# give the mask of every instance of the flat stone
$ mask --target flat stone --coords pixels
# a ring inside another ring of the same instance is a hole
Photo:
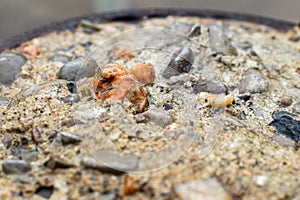
[[[193,52],[190,48],[186,47],[183,48],[179,50],[174,53],[172,58],[162,75],[163,77],[168,79],[173,76],[177,76],[181,74],[182,73],[186,73],[190,71],[193,63],[194,61],[194,56]]]
[[[23,174],[31,170],[31,165],[24,160],[4,160],[2,164],[2,169],[4,173],[9,174]]]
[[[81,138],[79,136],[72,133],[66,132],[60,132],[62,144],[65,145],[72,144],[76,144],[81,142]]]
[[[234,47],[231,45],[229,40],[228,39],[227,35],[226,35],[222,25],[214,23],[209,25],[209,41],[211,49],[213,54],[224,54],[222,55],[234,54],[235,52]]]
[[[281,135],[278,135],[272,138],[272,139],[281,146],[286,147],[296,147],[297,143],[296,145],[296,142],[289,138],[285,136]]]
[[[179,199],[186,200],[208,200],[206,199],[215,200],[231,200],[232,198],[225,190],[222,186],[215,178],[210,178],[212,179],[202,180],[196,180],[186,183],[175,186],[175,191]]]
[[[206,78],[199,81],[194,85],[193,84],[193,89],[196,94],[197,94],[201,92],[206,92],[214,94],[226,94],[228,93],[228,89],[225,85],[225,84],[218,80],[210,78]]]
[[[66,160],[57,156],[51,156],[44,164],[44,166],[48,168],[53,170],[59,168],[64,169],[69,168],[74,166],[73,164],[69,163],[70,162]]]
[[[98,170],[104,173],[109,173],[117,175],[120,175],[127,172],[131,172],[137,170],[139,161],[139,159],[137,156],[129,154],[122,154],[117,152],[107,151],[99,151],[96,153],[93,152],[93,154],[96,158],[90,156],[86,156],[82,158],[81,164],[86,168],[89,168]]]
[[[2,53],[4,54],[0,54],[0,84],[2,84],[6,86],[10,86],[18,77],[20,75],[22,66],[27,62],[27,58],[22,55],[17,53]]]
[[[64,79],[70,81],[77,81],[83,78],[87,78],[92,77],[95,73],[95,71],[98,67],[97,63],[92,59],[91,58],[87,59],[80,58],[80,59],[75,60],[67,63],[63,66],[62,66],[57,75],[59,79]]]
[[[240,83],[239,88],[238,86],[239,92],[240,94],[249,93],[253,94],[254,93],[261,93],[266,92],[268,88],[268,83],[269,85],[267,78],[262,74],[256,70],[248,70],[243,76]]]

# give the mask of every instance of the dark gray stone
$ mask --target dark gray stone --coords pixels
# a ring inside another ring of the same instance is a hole
[[[262,74],[256,70],[248,70],[243,76],[239,86],[238,88],[240,94],[249,93],[253,94],[254,93],[262,93],[267,91],[268,87],[268,81],[266,77]]]
[[[190,48],[186,47],[184,47],[173,54],[173,56],[167,67],[163,73],[162,75],[163,77],[168,79],[173,76],[177,76],[181,74],[182,73],[186,73],[190,71],[194,61],[194,56],[193,52]]]
[[[95,73],[95,71],[98,67],[97,63],[92,59],[91,58],[85,59],[81,58],[67,63],[60,69],[57,75],[59,79],[64,79],[70,81],[77,81],[83,78],[85,78],[92,77]]]
[[[109,173],[117,175],[119,175],[123,174],[127,172],[134,171],[138,168],[139,159],[138,157],[134,155],[128,154],[123,155],[123,154],[119,152],[105,151],[99,151],[97,152],[93,152],[93,155],[97,156],[96,157],[96,158],[88,156],[83,157],[81,163],[85,168],[89,168],[98,170],[104,173]]]
[[[4,160],[2,164],[2,169],[4,173],[9,174],[23,174],[31,170],[31,165],[24,160]]]
[[[27,62],[27,61],[26,57],[25,57],[20,54],[14,53],[2,53],[4,54],[0,54],[0,84],[2,84],[6,86],[10,86],[16,78],[20,75],[22,66]]]
[[[61,137],[61,140],[63,145],[74,144],[80,143],[81,142],[81,138],[79,136],[72,133],[66,132],[62,132],[60,133]]]

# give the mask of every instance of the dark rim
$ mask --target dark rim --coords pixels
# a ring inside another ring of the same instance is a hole
[[[206,18],[233,20],[252,22],[254,23],[266,25],[270,27],[274,28],[280,31],[287,31],[297,24],[296,23],[280,20],[257,16],[251,15],[219,11],[203,10],[179,9],[141,9],[137,10],[127,10],[115,11],[97,14],[93,14],[69,19],[44,26],[32,30],[9,38],[1,42],[0,43],[0,53],[6,49],[10,49],[18,47],[19,45],[36,37],[55,31],[62,31],[67,29],[74,30],[82,19],[91,20],[89,21],[98,22],[118,21],[129,22],[136,21],[144,18],[165,17],[170,15],[177,16],[196,16]]]

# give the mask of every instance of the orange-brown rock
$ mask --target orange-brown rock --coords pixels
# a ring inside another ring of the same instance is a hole
[[[150,64],[138,64],[134,66],[129,71],[135,76],[138,81],[142,83],[147,85],[148,84],[152,84],[155,78],[155,71],[152,65]]]
[[[22,54],[34,57],[38,56],[40,54],[40,50],[36,47],[32,45],[30,45],[22,47],[21,52]]]
[[[133,104],[134,110],[136,112],[143,112],[147,104],[147,97],[143,89],[133,75],[129,74],[126,68],[120,65],[116,64],[109,64],[102,72],[99,68],[96,72],[93,79],[93,86],[95,91],[96,97],[100,99],[109,103],[113,103],[127,99]]]

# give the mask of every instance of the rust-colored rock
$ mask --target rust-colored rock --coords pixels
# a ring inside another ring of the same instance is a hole
[[[136,190],[135,182],[132,178],[128,177],[127,178],[126,176],[124,185],[123,189],[123,193],[125,197],[126,196],[134,194]]]
[[[35,57],[39,55],[40,54],[40,50],[36,47],[32,45],[27,45],[29,46],[25,46],[21,49],[21,53],[25,55],[32,56],[30,57]]]
[[[138,113],[143,112],[147,104],[147,98],[145,93],[143,89],[133,75],[129,74],[126,68],[120,65],[116,64],[108,64],[104,70],[98,69],[95,74],[93,80],[93,86],[95,91],[96,97],[100,99],[109,103],[113,103],[127,99],[133,104],[134,111]]]
[[[124,67],[118,64],[114,64],[116,63],[112,64],[109,64],[105,66],[107,67],[103,70],[102,77],[106,79],[112,78],[125,75],[128,74],[128,70]]]
[[[150,64],[138,64],[134,66],[130,69],[130,71],[135,77],[138,81],[144,84],[149,85],[147,84],[152,84],[155,78],[155,71],[152,65]]]

